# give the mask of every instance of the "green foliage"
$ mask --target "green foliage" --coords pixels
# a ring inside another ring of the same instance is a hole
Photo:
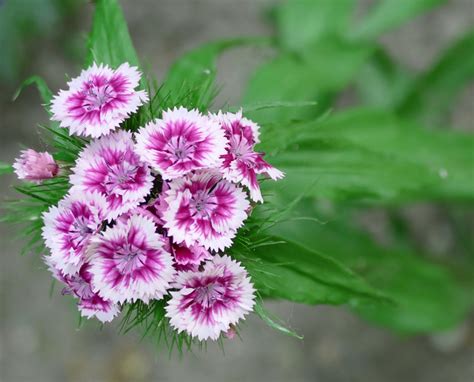
[[[266,44],[270,41],[264,38],[234,38],[236,39],[223,40],[210,43],[203,45],[192,51],[184,55],[172,65],[168,73],[163,86],[160,92],[169,96],[167,103],[171,105],[184,105],[189,108],[197,108],[202,111],[207,111],[210,107],[218,91],[215,84],[217,69],[216,65],[218,57],[224,52],[229,49],[252,44]],[[163,107],[159,102],[158,106]]]
[[[245,234],[251,242],[250,248],[235,246],[230,250],[233,256],[241,261],[251,276],[260,294],[264,297],[280,298],[307,304],[336,304],[353,303],[357,301],[380,301],[384,303],[389,303],[389,299],[370,286],[361,278],[339,262],[310,248],[301,246],[300,243],[274,236],[270,236],[266,233],[253,234],[249,231]],[[252,227],[252,220],[246,225]]]
[[[303,209],[294,210],[294,218],[282,218],[249,240],[260,244],[236,248],[263,296],[307,303],[347,304],[368,320],[407,333],[443,330],[461,322],[474,304],[468,293],[472,290],[472,268],[461,269],[431,262],[408,245],[401,247],[394,244],[384,247],[374,243],[371,238],[350,224],[351,217],[342,212],[350,206],[372,203],[394,206],[415,201],[461,202],[470,207],[474,199],[474,139],[472,135],[446,130],[427,130],[425,126],[443,123],[456,97],[472,78],[472,59],[474,55],[471,32],[460,38],[424,73],[416,75],[392,59],[375,40],[379,35],[440,3],[436,0],[404,1],[380,0],[355,27],[350,27],[349,16],[354,10],[354,2],[316,1],[287,1],[274,11],[278,42],[276,57],[263,64],[251,79],[243,97],[244,103],[255,104],[315,101],[318,107],[253,110],[247,114],[262,124],[260,151],[265,151],[270,162],[287,173],[284,181],[263,183],[265,195],[276,205],[284,206],[303,195],[310,198]],[[330,266],[319,262],[321,257],[331,259],[385,299],[362,299],[353,293],[358,289],[347,280],[338,285],[326,279]],[[324,114],[337,98],[338,93],[354,85],[362,106],[329,115]],[[310,206],[316,199],[344,203],[323,225],[314,218],[323,215]]]
[[[319,103],[317,108],[294,109],[282,108],[275,110],[261,110],[249,113],[250,117],[262,123],[275,120],[288,120],[315,117],[329,107],[334,98],[334,94],[345,86],[352,78],[371,52],[370,45],[347,42],[334,37],[323,41],[315,42],[303,53],[282,52],[273,60],[261,66],[252,77],[243,99],[244,104],[250,104],[262,102],[283,102],[287,101],[314,102]]]
[[[263,301],[258,300],[256,304],[254,309],[255,313],[268,325],[272,328],[282,333],[299,339],[303,339],[303,337],[287,327],[281,323],[279,319],[267,311],[263,306]]]
[[[0,3],[0,45],[2,48],[2,58],[0,61],[0,82],[13,83],[17,81],[22,69],[27,63],[27,58],[30,57],[29,50],[30,50],[29,41],[48,35],[54,35],[55,30],[62,19],[75,11],[80,2],[76,0],[35,0],[34,7],[31,0],[2,0]]]
[[[373,288],[388,297],[392,303],[369,303],[356,301],[351,304],[351,308],[373,322],[404,332],[428,332],[446,329],[460,323],[468,312],[470,307],[474,301],[462,283],[456,279],[452,271],[440,265],[433,263],[404,247],[394,246],[388,249],[376,244],[367,235],[354,228],[344,220],[344,212],[340,210],[325,216],[307,201],[294,212],[298,216],[305,214],[312,216],[317,215],[326,219],[328,223],[322,224],[310,219],[288,219],[271,227],[270,232],[283,240],[297,242],[305,248],[327,254],[366,281]],[[269,246],[267,256],[278,256],[278,252]],[[322,272],[315,270],[316,275]]]
[[[6,163],[2,162],[0,162],[0,175],[8,174],[13,172],[13,168],[11,164]]]
[[[359,98],[364,105],[375,107],[388,110],[393,110],[405,99],[412,85],[414,75],[410,74],[406,69],[395,63],[388,53],[379,47],[374,52],[372,56],[361,69],[355,78],[354,82]]]
[[[376,38],[381,34],[401,24],[417,15],[422,13],[437,5],[438,5],[446,0],[378,0],[378,2],[374,5],[365,18],[362,19],[354,29],[350,31],[352,37],[362,39],[372,39]]]
[[[397,118],[389,113],[367,109],[354,109],[333,116],[322,121],[290,124],[285,124],[285,131],[281,131],[281,125],[266,126],[262,133],[262,150],[271,150],[272,157],[271,162],[285,171],[287,175],[283,181],[277,183],[269,182],[265,183],[265,188],[268,192],[273,191],[290,199],[296,197],[304,190],[310,195],[335,200],[359,200],[382,202],[391,202],[426,200],[455,200],[474,201],[474,192],[472,181],[474,174],[473,160],[474,144],[474,137],[470,135],[446,131],[428,131],[421,128],[415,123]],[[278,146],[275,135],[283,146]]]
[[[423,169],[415,174],[420,178],[434,175],[432,181],[406,196],[426,200],[433,199],[474,201],[474,189],[472,181],[474,177],[473,155],[474,151],[474,135],[451,131],[430,131],[422,128],[415,122],[395,117],[384,113],[361,109],[355,109],[340,114],[322,126],[313,135],[323,139],[341,138],[370,151],[384,153],[394,161],[404,160],[411,162],[414,170],[418,166]]]
[[[47,140],[52,136],[52,145],[57,150],[53,155],[56,160],[72,164],[75,160],[79,152],[88,141],[84,139],[76,136],[70,136],[66,129],[60,128],[58,122],[51,122],[49,126],[39,125],[40,132],[42,131],[48,134]],[[38,76],[31,76],[23,82],[15,94],[13,98],[15,100],[19,97],[23,89],[28,86],[33,85],[37,87],[46,111],[50,115],[49,105],[53,96],[51,91],[44,80]]]
[[[46,181],[39,185],[25,182],[13,188],[23,196],[16,200],[8,200],[3,207],[0,221],[21,225],[20,233],[18,238],[23,244],[22,255],[31,252],[40,254],[45,252],[41,231],[43,224],[42,219],[42,215],[51,205],[55,205],[68,192],[69,186],[67,177],[57,177]]]
[[[114,68],[125,62],[135,66],[139,66],[139,60],[132,42],[124,16],[120,6],[117,0],[97,0],[95,3],[95,9],[92,28],[88,41],[88,54],[85,65],[90,66],[93,62],[106,64]]]
[[[339,0],[335,1],[319,0],[291,0],[285,2],[276,9],[276,20],[279,42],[284,50],[295,51],[305,51],[307,46],[315,43],[318,41],[324,41],[328,38],[339,35],[345,31],[349,23],[353,7],[355,3],[354,0]]]
[[[449,113],[450,109],[457,99],[457,95],[474,79],[474,30],[470,30],[469,32],[462,36],[440,56],[436,63],[414,81],[406,97],[401,101],[398,109],[401,114],[415,119],[426,124],[435,125],[446,122],[446,117]]]
[[[53,96],[51,91],[48,87],[45,81],[40,77],[35,75],[28,78],[23,82],[15,93],[13,97],[14,102],[20,95],[23,89],[28,86],[32,85],[36,85],[37,88],[40,94],[41,98],[47,108]]]

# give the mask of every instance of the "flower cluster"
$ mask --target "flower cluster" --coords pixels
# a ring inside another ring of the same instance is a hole
[[[64,284],[64,293],[76,296],[81,314],[86,317],[95,317],[103,322],[112,320],[125,304],[139,300],[146,304],[153,300],[165,299],[167,316],[172,327],[201,340],[218,338],[227,332],[230,338],[235,332],[235,325],[254,307],[255,291],[245,268],[225,254],[256,202],[263,202],[257,176],[262,175],[277,180],[284,175],[265,161],[263,153],[255,151],[255,145],[259,143],[259,126],[238,113],[203,114],[198,111],[179,107],[162,112],[161,118],[153,120],[133,133],[120,128],[121,124],[148,100],[148,94],[139,90],[140,72],[126,63],[114,70],[104,65],[93,65],[68,83],[68,90],[61,90],[51,103],[52,118],[71,133],[90,139],[78,156],[73,168],[61,168],[48,153],[24,152],[14,165],[19,178],[38,182],[53,177],[61,170],[68,176],[71,187],[67,195],[44,214],[43,238],[50,253],[45,260],[54,277]]]

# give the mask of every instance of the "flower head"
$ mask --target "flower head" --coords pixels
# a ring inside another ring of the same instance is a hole
[[[149,193],[153,184],[153,178],[148,167],[143,163],[135,152],[131,132],[119,131],[92,142],[81,152],[69,180],[73,186],[72,190],[80,192],[98,192],[105,196],[110,205],[106,218],[111,219],[130,210],[142,202]]]
[[[52,206],[43,216],[43,221],[44,225],[42,233],[46,246],[51,250],[51,257],[60,271],[66,275],[71,275],[78,272],[80,268],[85,262],[85,253],[92,237],[95,234],[100,230],[107,207],[107,201],[103,196],[97,193],[85,194],[76,193],[67,196],[59,202],[58,206]]]
[[[221,171],[225,179],[235,183],[241,183],[249,189],[252,201],[263,202],[257,175],[262,174],[267,176],[274,180],[283,178],[284,174],[279,170],[273,167],[263,159],[264,154],[259,152],[254,151],[255,144],[258,143],[258,125],[242,117],[241,113],[234,114],[230,113],[224,114],[220,113],[213,118],[218,121],[226,133],[228,141],[226,154],[223,155],[223,161],[221,167]]]
[[[80,75],[69,82],[69,89],[60,91],[53,99],[51,109],[53,114],[52,119],[60,122],[60,127],[70,128],[70,133],[85,136],[90,136],[94,138],[104,135],[115,129],[131,114],[137,111],[138,107],[149,100],[146,92],[134,90],[139,84],[141,74],[136,67],[131,67],[128,63],[124,63],[114,70],[105,65],[98,66],[94,63],[91,67],[82,71]]]
[[[156,226],[151,220],[139,215],[133,215],[125,222],[119,220],[116,225],[105,230],[102,235],[96,237],[90,251],[91,257],[91,266],[92,282],[95,291],[102,297],[117,303],[132,302],[139,299],[147,303],[152,299],[162,299],[174,277],[171,254],[164,249],[161,237],[156,231]]]
[[[119,313],[119,309],[117,305],[108,300],[105,300],[93,291],[91,284],[90,264],[86,262],[83,264],[78,272],[72,275],[65,275],[57,267],[57,263],[50,257],[45,257],[45,261],[53,275],[56,279],[62,282],[65,286],[62,292],[64,294],[69,294],[78,298],[78,307],[81,315],[88,318],[95,317],[102,322],[109,322]]]
[[[225,152],[226,139],[218,123],[203,115],[197,110],[188,110],[182,107],[163,112],[163,117],[148,124],[140,130],[137,136],[137,150],[143,160],[161,174],[164,179],[173,179],[198,169],[218,167],[221,162],[220,158]]]
[[[221,333],[226,333],[241,319],[254,308],[255,291],[245,270],[239,263],[226,256],[214,256],[213,260],[206,263],[202,272],[179,272],[176,281],[176,286],[180,290],[171,292],[171,298],[166,308],[166,315],[170,320],[170,324],[179,332],[185,331],[200,340],[212,339],[217,340]]]
[[[164,226],[175,243],[184,243],[188,247],[198,243],[207,249],[220,250],[230,246],[238,228],[242,225],[247,216],[247,210],[250,206],[245,194],[240,188],[225,180],[218,173],[200,172],[181,179],[175,180],[169,183],[170,188],[166,193],[167,210],[163,213]]]
[[[31,181],[35,183],[41,183],[41,181],[55,177],[59,171],[59,167],[51,155],[47,152],[37,152],[31,149],[22,150],[20,157],[16,159],[15,163],[13,165],[15,171],[19,179],[23,179]]]

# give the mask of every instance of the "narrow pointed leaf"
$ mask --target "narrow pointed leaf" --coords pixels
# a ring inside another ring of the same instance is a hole
[[[354,5],[354,0],[339,0],[335,1],[321,0],[290,0],[285,2],[276,9],[276,20],[278,31],[279,41],[284,50],[294,51],[305,50],[310,45],[329,36],[341,35],[346,29],[352,13]]]
[[[240,250],[234,249],[233,256],[240,260],[249,272],[259,292],[265,297],[290,300],[291,301],[309,304],[337,304],[354,303],[362,301],[369,303],[391,303],[388,298],[374,289],[362,278],[338,262],[324,255],[290,240],[275,236],[267,238],[275,244],[254,248],[246,257]]]
[[[446,0],[379,0],[373,7],[365,18],[361,20],[356,28],[351,31],[351,37],[363,39],[373,39],[377,37],[381,34],[400,25],[418,15],[445,1]]]
[[[0,175],[8,174],[13,173],[13,168],[11,164],[3,162],[0,162]]]
[[[217,90],[215,82],[217,67],[217,60],[220,55],[228,49],[246,45],[259,44],[268,44],[270,41],[264,38],[236,38],[209,43],[187,53],[177,60],[170,69],[160,92],[169,98],[168,102],[171,104],[181,104],[189,108],[196,107],[203,110],[209,107],[212,102]]]
[[[39,76],[34,75],[30,77],[23,81],[23,82],[13,96],[13,100],[16,100],[24,89],[26,87],[32,85],[36,85],[41,97],[44,104],[48,106],[52,98],[52,93],[46,83],[44,79]]]
[[[257,301],[254,310],[257,315],[268,325],[272,328],[282,333],[299,339],[303,339],[303,337],[279,322],[277,318],[271,316],[271,314],[265,310],[261,301]]]
[[[127,24],[120,6],[118,0],[96,0],[95,10],[93,20],[92,29],[88,39],[88,53],[86,61],[86,66],[90,66],[93,62],[107,64],[115,68],[126,61],[132,65],[139,66],[139,61],[128,30]]]
[[[441,55],[437,62],[417,80],[413,82],[410,91],[400,104],[399,111],[402,115],[413,118],[422,123],[433,125],[438,125],[447,121],[451,107],[456,101],[460,92],[474,80],[474,30],[471,30],[457,41]]]
[[[335,215],[329,219],[328,223],[323,225],[308,221],[289,220],[273,226],[270,232],[285,239],[299,242],[303,247],[323,251],[336,261],[340,262],[365,279],[376,289],[391,299],[392,304],[367,304],[363,301],[352,305],[354,309],[365,318],[376,323],[399,331],[412,333],[425,332],[448,329],[458,324],[465,318],[474,302],[469,296],[468,290],[451,271],[424,258],[406,248],[384,248],[376,244],[365,234],[351,227]],[[317,214],[307,202],[299,209],[298,214]]]

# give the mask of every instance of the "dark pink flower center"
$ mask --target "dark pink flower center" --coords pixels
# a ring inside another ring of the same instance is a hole
[[[198,190],[193,196],[190,204],[192,216],[197,217],[209,217],[213,211],[217,208],[216,202],[214,197],[204,190]]]
[[[207,309],[213,306],[216,302],[225,300],[226,288],[225,286],[217,282],[211,283],[207,285],[196,288],[194,295],[194,301],[200,305],[201,305],[202,309]]]
[[[129,189],[136,184],[137,180],[136,179],[138,169],[139,170],[140,166],[127,162],[123,162],[108,166],[107,179],[103,182],[107,193],[109,194],[118,188],[121,189]]]
[[[126,244],[119,249],[118,248],[113,257],[117,271],[124,275],[132,273],[136,270],[144,266],[146,261],[147,256],[143,251],[132,244]]]
[[[69,241],[72,245],[74,249],[83,246],[84,242],[89,239],[90,235],[95,231],[89,226],[89,222],[86,217],[82,216],[76,217],[71,225],[69,232]]]
[[[110,100],[114,99],[117,95],[113,87],[106,81],[103,83],[94,83],[93,81],[89,81],[86,85],[86,88],[83,92],[84,95],[83,106],[87,112],[94,111],[100,111],[103,106],[107,104]]]
[[[169,141],[167,145],[166,151],[171,155],[173,162],[177,162],[189,159],[194,155],[196,148],[194,143],[187,141],[184,137],[178,136],[173,136]]]

